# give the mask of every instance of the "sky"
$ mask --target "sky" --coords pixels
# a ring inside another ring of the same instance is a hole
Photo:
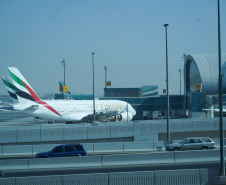
[[[166,37],[164,23],[170,24],[167,28],[169,79],[170,94],[180,94],[180,74],[177,70],[182,69],[183,78],[183,54],[206,54],[218,52],[218,31],[217,0],[118,0],[0,0],[0,76],[9,76],[8,67],[17,67],[35,91],[40,94],[51,93],[59,93],[58,81],[64,81],[64,70],[61,60],[66,59],[66,84],[74,94],[92,94],[93,86],[92,52],[94,52],[95,89],[95,95],[100,96],[104,95],[105,77],[104,67],[107,66],[107,80],[112,82],[112,88],[134,88],[146,85],[158,85],[159,95],[166,87]],[[221,52],[226,54],[226,10],[226,0],[220,0],[221,32]],[[7,91],[1,81],[0,86],[0,95],[6,95]]]

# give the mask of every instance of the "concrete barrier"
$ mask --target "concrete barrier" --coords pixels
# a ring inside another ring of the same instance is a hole
[[[24,184],[35,185],[42,185],[44,181],[45,183],[43,184],[53,185],[57,185],[61,183],[58,183],[62,181],[62,177],[60,176],[42,176],[41,178],[39,177],[34,177],[16,178],[16,184],[20,185]]]
[[[5,156],[17,156],[24,155],[22,156],[27,155],[32,155],[32,145],[20,145],[22,146],[17,145],[15,146],[2,146],[2,155]]]
[[[0,160],[0,163],[1,169],[3,172],[7,170],[28,170],[28,160],[26,159],[11,159],[9,160]]]
[[[219,172],[218,168],[209,168],[211,169],[205,168],[201,168],[203,169],[199,169],[200,173],[200,185],[212,185],[212,177],[213,177],[219,174]]]
[[[131,154],[126,154],[108,155],[103,155],[102,158],[102,166],[116,166],[129,165],[127,166],[136,165],[141,165],[164,164],[169,164],[174,163],[174,153],[159,153],[155,152],[157,153],[149,153]]]
[[[69,185],[108,185],[108,174],[106,173],[100,173],[98,174],[85,174],[71,175],[67,175],[62,177],[62,180],[64,182],[60,184]]]
[[[133,125],[131,124],[128,124],[124,125],[113,125],[111,126],[111,130],[110,132],[111,138],[124,137],[132,137],[134,135],[133,132]]]
[[[195,151],[182,151],[174,152],[175,154],[175,163],[179,163],[194,162],[208,162],[206,161],[212,162],[219,161],[220,157],[219,154],[219,150],[199,150]]]
[[[73,167],[74,168],[93,167],[100,167],[101,165],[101,156],[85,156],[81,157],[70,157],[52,158],[37,158],[29,159],[29,170],[38,169],[43,169],[60,168],[69,168]]]
[[[15,185],[16,183],[16,178],[0,178],[0,184],[3,185]]]
[[[0,131],[0,143],[16,143],[17,141],[17,130],[3,130],[5,131]]]
[[[172,170],[150,171],[123,172],[105,173],[86,174],[66,175],[45,176],[35,177],[27,177],[5,178],[0,178],[0,184],[3,185],[28,184],[31,185],[41,185],[45,184],[52,185],[59,184],[70,185],[74,184],[79,185],[89,184],[96,185],[212,185],[213,176],[218,174],[214,171],[218,169],[181,169],[177,170]]]
[[[152,144],[155,143],[150,141],[148,142],[124,142],[124,152],[139,152],[137,151],[141,152],[144,151],[142,152],[147,151],[153,151],[154,147],[153,149],[154,145]]]
[[[103,126],[101,127],[87,127],[88,133],[88,139],[95,139],[106,138],[110,138],[110,127],[108,126]]]
[[[3,146],[0,146],[0,157],[3,156]]]
[[[31,126],[1,127],[0,136],[0,143],[4,144],[11,143],[29,142],[62,141],[80,140],[93,139],[106,139],[105,141],[110,138],[133,137],[135,141],[158,141],[158,133],[165,133],[166,129],[166,120],[156,120],[152,121],[144,121],[134,122],[134,124],[118,123],[108,123],[100,124],[94,127],[89,124],[72,124],[66,125],[62,124],[48,125],[35,125]],[[190,131],[211,130],[218,130],[218,121],[215,119],[191,119],[185,119],[181,120],[171,120],[171,131],[176,132]],[[224,120],[224,125],[226,125],[226,120]]]
[[[154,150],[159,151],[165,150],[165,146],[164,141],[155,141],[154,144]]]
[[[47,129],[41,130],[41,141],[62,141],[63,139],[63,129],[61,128],[57,128],[53,129]]]
[[[83,127],[78,127],[74,128],[64,128],[64,140],[84,140],[88,138],[88,135],[87,128]]]
[[[17,142],[28,142],[26,141],[33,142],[40,142],[40,137],[41,133],[39,129],[31,129],[27,130],[17,130]]]
[[[110,173],[109,176],[109,184],[107,185],[154,185],[154,178],[155,172],[153,171],[149,172],[141,172],[138,171],[134,172],[124,172]]]
[[[108,143],[96,143],[92,144],[94,145],[93,149],[94,147],[94,154],[98,154],[111,153],[122,153],[123,151],[123,143],[121,142],[110,142]]]
[[[179,170],[172,170],[156,171],[155,174],[155,185],[191,185],[200,185],[200,180],[199,169],[184,169],[186,170],[181,169]]]
[[[158,126],[157,131],[160,132],[165,132],[166,130],[166,124],[164,123],[159,123]]]

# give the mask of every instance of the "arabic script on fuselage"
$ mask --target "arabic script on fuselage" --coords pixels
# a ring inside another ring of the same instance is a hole
[[[123,105],[119,104],[108,104],[110,105],[104,104],[97,104],[96,103],[95,108],[103,110],[121,110],[121,111],[125,109],[125,107]],[[89,105],[88,108],[93,108],[93,105]]]

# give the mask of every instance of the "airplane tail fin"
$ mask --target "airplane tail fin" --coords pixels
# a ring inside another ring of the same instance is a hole
[[[9,72],[12,79],[17,90],[16,91],[17,96],[18,98],[19,104],[26,104],[27,102],[27,107],[25,106],[21,107],[23,108],[17,106],[17,110],[26,110],[30,109],[34,110],[37,109],[38,106],[41,105],[45,107],[54,113],[60,116],[61,116],[56,110],[45,102],[41,100],[29,84],[17,68],[13,67],[8,67]],[[33,102],[32,104],[30,103]],[[15,107],[14,108],[15,110]]]
[[[19,103],[18,98],[16,94],[17,89],[14,84],[13,80],[8,76],[2,76],[3,83],[4,83],[7,90],[14,104],[18,103],[18,101]]]
[[[63,81],[59,81],[60,90],[62,90],[62,92],[65,85]],[[68,88],[68,94],[72,94],[70,90]]]
[[[31,101],[35,102],[39,102],[41,101],[37,94],[35,92],[23,76],[17,68],[13,67],[8,67],[9,72],[12,79],[17,90],[16,91],[17,96],[18,94],[18,98],[19,102],[24,103]]]

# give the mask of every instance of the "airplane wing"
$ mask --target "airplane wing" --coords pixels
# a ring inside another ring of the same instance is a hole
[[[40,105],[31,105],[31,106],[25,109],[26,110],[37,110],[39,106]]]
[[[3,105],[5,106],[0,105],[0,111],[8,111],[13,112],[11,111],[15,112],[17,111],[14,111],[12,106],[8,105]]]
[[[100,111],[102,112],[96,112],[95,117],[96,120],[101,122],[105,121],[113,116],[117,116],[119,114],[118,111],[102,111],[104,112]],[[85,117],[83,117],[81,121],[92,120],[93,120],[93,115],[95,114],[90,114],[86,115]]]
[[[13,105],[3,105],[5,106],[1,105],[0,106],[0,111],[9,111],[18,112],[14,110]],[[32,105],[28,107],[23,110],[37,110],[39,106],[40,105]]]

